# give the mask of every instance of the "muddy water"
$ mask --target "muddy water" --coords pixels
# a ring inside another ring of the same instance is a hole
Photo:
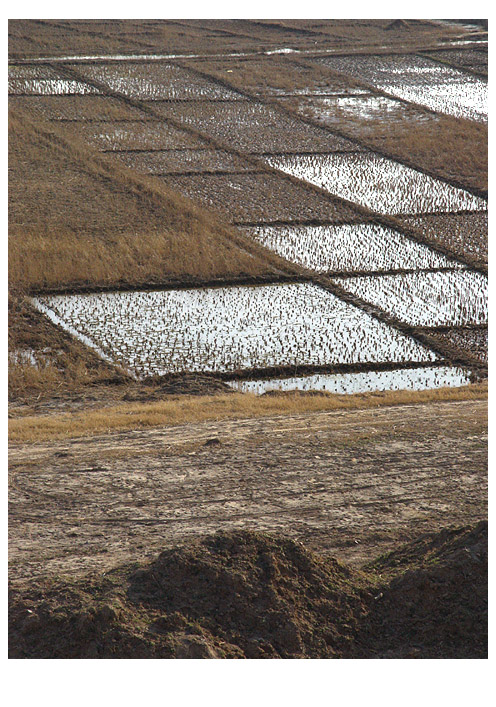
[[[381,391],[404,390],[422,390],[446,387],[459,387],[470,383],[470,372],[459,367],[424,367],[386,371],[372,371],[331,375],[327,374],[318,374],[298,377],[263,379],[247,381],[229,381],[228,385],[238,391],[258,394],[262,394],[272,391],[322,391],[339,394],[351,394]]]
[[[438,357],[417,342],[322,289],[309,284],[253,286],[146,292],[134,292],[40,297],[35,300],[35,305],[76,336],[138,376],[155,375],[184,371],[221,372],[283,366],[387,362],[434,362]]]
[[[460,211],[483,211],[487,209],[487,202],[461,189],[452,186],[399,163],[372,153],[354,154],[275,155],[265,158],[271,166],[323,188],[333,194],[354,202],[383,214],[409,214]]]

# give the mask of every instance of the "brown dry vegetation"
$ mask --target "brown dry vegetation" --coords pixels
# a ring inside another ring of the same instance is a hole
[[[267,275],[274,272],[271,264],[279,261],[265,251],[258,249],[216,218],[158,182],[148,180],[98,155],[81,143],[71,142],[51,125],[35,122],[17,113],[10,118],[10,179],[9,202],[10,229],[9,252],[9,282],[12,289],[91,287],[159,283],[186,278],[190,280]],[[235,243],[248,246],[253,256]]]
[[[266,56],[194,60],[181,61],[181,64],[218,79],[243,92],[267,97],[280,92],[311,91],[321,88],[330,91],[349,92],[354,86],[359,87],[360,83],[350,77],[345,78],[323,66],[290,63],[286,58],[276,55]]]
[[[166,426],[209,420],[239,419],[311,411],[379,408],[384,406],[450,400],[487,399],[487,380],[470,386],[420,391],[393,391],[347,395],[324,393],[309,395],[297,393],[285,393],[260,396],[236,393],[201,396],[165,396],[162,400],[145,403],[122,403],[114,406],[74,413],[26,416],[9,421],[9,439],[13,442],[28,442],[86,436],[114,431]]]
[[[9,20],[9,58],[74,55],[125,53],[212,53],[224,51],[258,51],[283,46],[306,48],[312,51],[321,47],[330,47],[352,51],[377,48],[387,44],[389,48],[428,48],[445,39],[467,34],[462,28],[438,25],[428,20],[412,20],[398,27],[391,26],[391,20],[276,20],[272,21],[240,20],[139,20],[130,19],[95,20]]]

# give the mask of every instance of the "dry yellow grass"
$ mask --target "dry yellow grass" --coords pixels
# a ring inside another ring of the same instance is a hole
[[[357,409],[452,400],[487,399],[487,383],[483,382],[464,387],[422,391],[398,391],[349,395],[321,394],[317,395],[285,394],[265,396],[238,393],[204,396],[171,397],[158,402],[125,404],[77,413],[29,416],[9,421],[9,440],[14,443],[29,443],[110,433],[118,431],[177,425],[192,422],[213,420],[237,419],[275,415],[295,414],[314,411]]]
[[[85,144],[69,139],[60,129],[17,113],[10,116],[9,135],[10,166],[9,197],[9,286],[16,289],[151,284],[175,279],[206,280],[217,278],[269,275],[280,260],[241,235],[214,215],[156,181],[119,166],[94,152]]]

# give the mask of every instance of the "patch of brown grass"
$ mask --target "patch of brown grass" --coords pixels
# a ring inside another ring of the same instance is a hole
[[[177,425],[192,422],[211,420],[238,419],[319,411],[373,408],[395,405],[454,400],[487,399],[487,383],[483,382],[463,387],[421,391],[394,391],[348,395],[320,394],[308,396],[297,393],[263,396],[248,394],[223,394],[219,395],[170,397],[157,402],[124,404],[84,412],[49,415],[28,416],[9,421],[9,438],[11,442],[21,443],[81,437],[118,431]]]
[[[11,115],[9,130],[10,167],[9,212],[10,228],[9,251],[9,284],[11,288],[32,289],[81,286],[138,285],[184,278],[188,280],[267,275],[274,272],[273,264],[280,261],[213,215],[152,178],[144,177],[97,154],[84,144],[73,141],[55,127],[17,113]]]

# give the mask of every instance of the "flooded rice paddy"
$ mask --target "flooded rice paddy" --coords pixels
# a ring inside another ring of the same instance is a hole
[[[403,390],[422,390],[446,387],[460,387],[470,383],[470,372],[459,367],[442,366],[438,367],[427,367],[400,369],[388,371],[372,371],[352,373],[332,374],[322,374],[285,378],[277,378],[240,381],[229,381],[228,385],[236,390],[260,395],[272,391],[320,391],[338,394],[353,394],[371,392]]]
[[[300,98],[297,107],[300,114],[332,128],[344,128],[352,135],[354,129],[359,137],[369,134],[375,135],[379,122],[387,125],[396,122],[401,122],[403,127],[408,120],[413,124],[435,120],[435,117],[396,99],[377,95],[366,94],[361,95],[328,97],[310,97]]]
[[[83,75],[89,79],[97,81],[114,91],[135,99],[150,101],[157,100],[246,100],[244,96],[235,91],[226,88],[214,82],[198,76],[193,72],[170,64],[162,63],[149,64],[145,63],[130,63],[128,64],[83,66],[82,71]]]
[[[454,326],[487,324],[488,315],[487,290],[487,277],[478,272],[466,270],[443,272],[418,272],[398,275],[368,276],[348,278],[336,278],[332,281],[361,299],[378,307],[409,325],[425,327]]]
[[[487,202],[463,190],[396,162],[373,153],[366,154],[292,155],[275,155],[264,158],[271,166],[323,188],[335,195],[360,204],[382,214],[410,214],[434,212],[446,212],[466,210],[479,211],[487,210]]]
[[[355,56],[326,58],[321,62],[334,70],[348,74],[365,82],[384,92],[410,102],[416,103],[438,112],[481,122],[487,121],[488,107],[487,81],[424,57],[410,55],[394,56]]]
[[[100,120],[78,126],[78,130],[81,136],[93,146],[100,150],[128,151],[147,150],[171,150],[201,149],[207,146],[205,142],[198,139],[189,133],[169,125],[163,121],[147,120],[149,121],[134,120],[123,122],[112,122]]]
[[[34,299],[35,305],[57,322],[115,362],[140,377],[185,372],[226,372],[287,366],[404,362],[435,362],[438,357],[422,345],[319,287],[307,284],[252,286],[163,291],[49,296]]]
[[[269,226],[247,229],[248,234],[279,255],[288,260],[318,272],[341,272],[346,273],[372,271],[384,271],[454,267],[463,266],[439,253],[406,237],[397,231],[375,224],[344,224],[333,226]]]
[[[77,80],[58,78],[43,78],[29,79],[9,79],[8,88],[10,95],[77,95],[98,94],[101,92],[94,87]]]

